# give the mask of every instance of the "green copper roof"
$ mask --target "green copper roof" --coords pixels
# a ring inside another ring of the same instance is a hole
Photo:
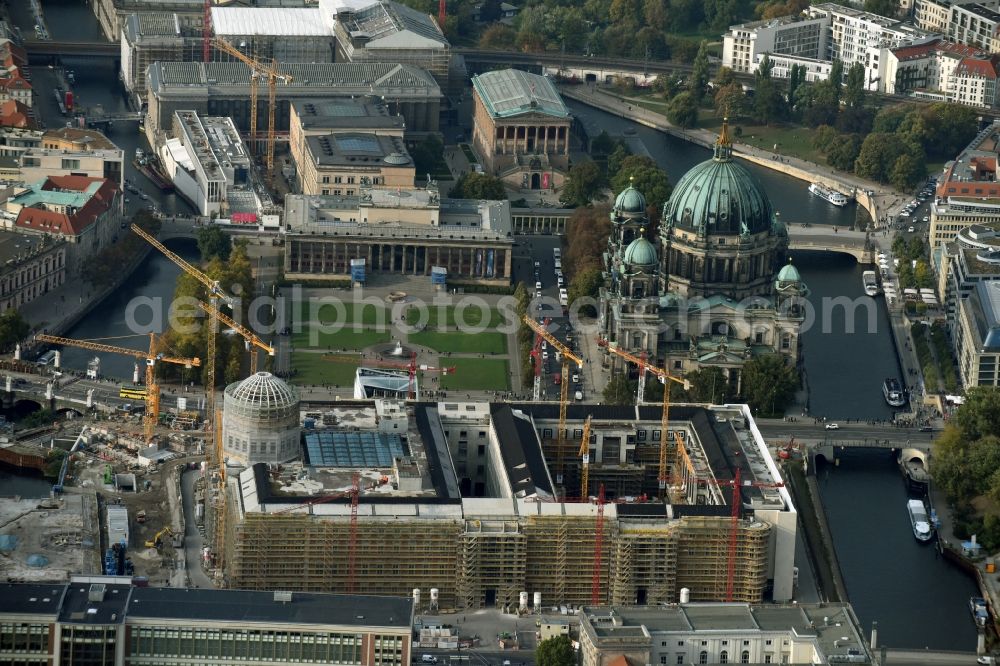
[[[656,250],[652,243],[641,235],[629,244],[624,253],[624,261],[626,265],[633,266],[655,266],[657,262]]]
[[[614,210],[624,213],[638,213],[645,214],[646,202],[644,196],[631,184],[617,196],[614,206]]]
[[[773,211],[767,195],[755,177],[743,166],[724,155],[722,159],[717,157],[697,165],[684,175],[673,192],[667,205],[665,218],[670,226],[698,232],[703,228],[706,235],[725,234],[734,235],[767,231],[773,229]]]
[[[552,82],[546,77],[514,69],[487,72],[473,77],[472,82],[477,93],[492,116],[503,118],[534,112],[567,119],[570,115],[568,109]]]
[[[790,258],[788,265],[787,263],[779,272],[777,276],[777,282],[801,282],[801,277],[799,272],[793,265]]]

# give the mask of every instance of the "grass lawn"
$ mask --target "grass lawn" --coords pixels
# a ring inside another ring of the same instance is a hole
[[[825,164],[825,157],[812,146],[814,131],[808,127],[777,124],[768,126],[756,125],[748,117],[731,121],[731,126],[742,128],[742,132],[737,141],[763,150],[810,161],[821,165]],[[699,113],[699,127],[717,132],[721,129],[722,119],[712,110],[702,109]],[[773,149],[777,143],[777,150]]]
[[[354,382],[355,371],[359,364],[346,361],[326,361],[323,354],[300,352],[292,352],[291,357],[291,366],[296,373],[292,379],[293,384],[304,385],[310,385],[331,384],[339,386],[352,386]]]
[[[409,334],[408,339],[409,343],[428,347],[437,351],[447,351],[455,353],[507,353],[506,335],[498,333],[486,333],[474,334],[455,332],[422,331]]]
[[[428,329],[441,327],[454,328],[458,326],[456,322],[457,306],[445,306],[441,307],[430,305],[427,310],[427,320],[425,325]],[[464,307],[459,318],[462,324],[472,327],[482,326],[484,312],[480,307]],[[489,308],[487,312],[489,317],[487,326],[492,329],[499,326],[505,321],[497,308]],[[420,322],[422,314],[421,309],[411,308],[407,311],[406,318],[407,324],[413,326]]]
[[[296,321],[305,323],[316,322],[325,325],[329,325],[337,323],[351,324],[360,322],[366,325],[374,325],[380,323],[388,323],[390,315],[389,309],[380,304],[368,303],[356,303],[345,301],[339,303],[327,302],[317,299],[316,300],[299,303],[298,314]],[[341,306],[343,319],[341,320]]]
[[[329,349],[333,351],[348,350],[360,350],[372,345],[389,342],[391,333],[387,330],[381,331],[367,329],[356,331],[350,326],[335,332],[317,332],[315,341],[311,339],[312,335],[308,330],[293,335],[292,343],[295,348],[310,348]]]
[[[445,390],[479,390],[502,391],[509,390],[509,373],[507,360],[494,359],[449,358],[440,360],[445,367],[456,367],[456,372],[440,376],[440,387]]]

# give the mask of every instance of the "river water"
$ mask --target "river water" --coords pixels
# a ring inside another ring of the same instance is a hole
[[[966,604],[975,587],[962,573],[934,557],[934,551],[917,543],[911,534],[904,501],[905,489],[893,463],[881,453],[847,452],[840,467],[821,477],[822,493],[851,599],[867,632],[873,620],[878,620],[883,643],[895,647],[972,650],[975,646],[975,634]],[[854,333],[845,332],[843,311],[833,313],[827,333],[820,325],[803,333],[811,412],[831,418],[887,418],[892,414],[881,398],[882,379],[900,373],[885,311],[880,304],[875,316],[876,332],[870,335],[862,317]],[[170,298],[179,269],[155,251],[115,297],[105,302],[68,334],[72,337],[104,337],[128,334],[124,307],[136,297]],[[807,193],[805,182],[748,163],[769,194],[776,209],[790,226],[804,222],[850,227],[856,218],[853,206],[841,210]],[[631,127],[674,183],[691,167],[711,156],[706,149],[582,105],[570,103],[572,112],[616,135]],[[812,292],[810,301],[821,310],[823,297],[861,297],[861,268],[849,256],[818,253],[794,253],[794,261]],[[118,79],[109,62],[82,61],[65,63],[77,73],[74,90],[81,105],[101,105],[110,112],[127,110]],[[47,21],[54,38],[87,39],[100,34],[88,5],[74,0],[45,1]],[[130,156],[137,147],[147,148],[134,123],[119,123],[108,134]],[[129,176],[147,192],[165,212],[190,210],[183,201],[160,192],[129,168]],[[108,356],[102,359],[102,372],[130,380],[132,365],[128,360]],[[67,349],[63,358],[68,366],[82,368],[90,354]],[[197,258],[196,248],[191,242],[170,245],[187,259]],[[143,340],[128,345],[143,348]],[[0,488],[8,487],[0,476]]]

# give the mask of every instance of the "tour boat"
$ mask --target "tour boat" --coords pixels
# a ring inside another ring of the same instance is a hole
[[[841,207],[845,206],[851,201],[851,197],[832,189],[823,186],[818,183],[812,183],[809,187],[809,192],[824,199],[834,205]]]
[[[914,535],[918,541],[925,542],[931,540],[933,534],[923,501],[916,499],[912,499],[907,501],[907,507]]]
[[[873,297],[878,295],[879,291],[877,276],[875,271],[863,271],[863,284],[866,295]]]
[[[906,405],[906,399],[899,381],[895,378],[887,378],[883,384],[883,393],[887,404],[893,407],[900,407]]]

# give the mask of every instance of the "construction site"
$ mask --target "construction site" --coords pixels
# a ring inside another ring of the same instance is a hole
[[[760,602],[791,599],[796,515],[779,473],[745,406],[676,406],[671,409],[670,440],[680,442],[690,475],[670,480],[667,498],[660,495],[657,470],[662,437],[661,411],[658,407],[568,406],[563,415],[567,436],[559,439],[560,405],[461,402],[419,403],[357,401],[324,408],[304,432],[303,458],[278,465],[259,462],[228,474],[224,557],[219,560],[227,586],[243,589],[276,589],[403,594],[422,589],[431,610],[516,607],[525,592],[539,604],[576,606],[593,603],[650,604],[678,601],[684,589],[691,600]],[[574,492],[583,476],[598,495],[574,499]],[[577,456],[585,430],[590,453]]]

